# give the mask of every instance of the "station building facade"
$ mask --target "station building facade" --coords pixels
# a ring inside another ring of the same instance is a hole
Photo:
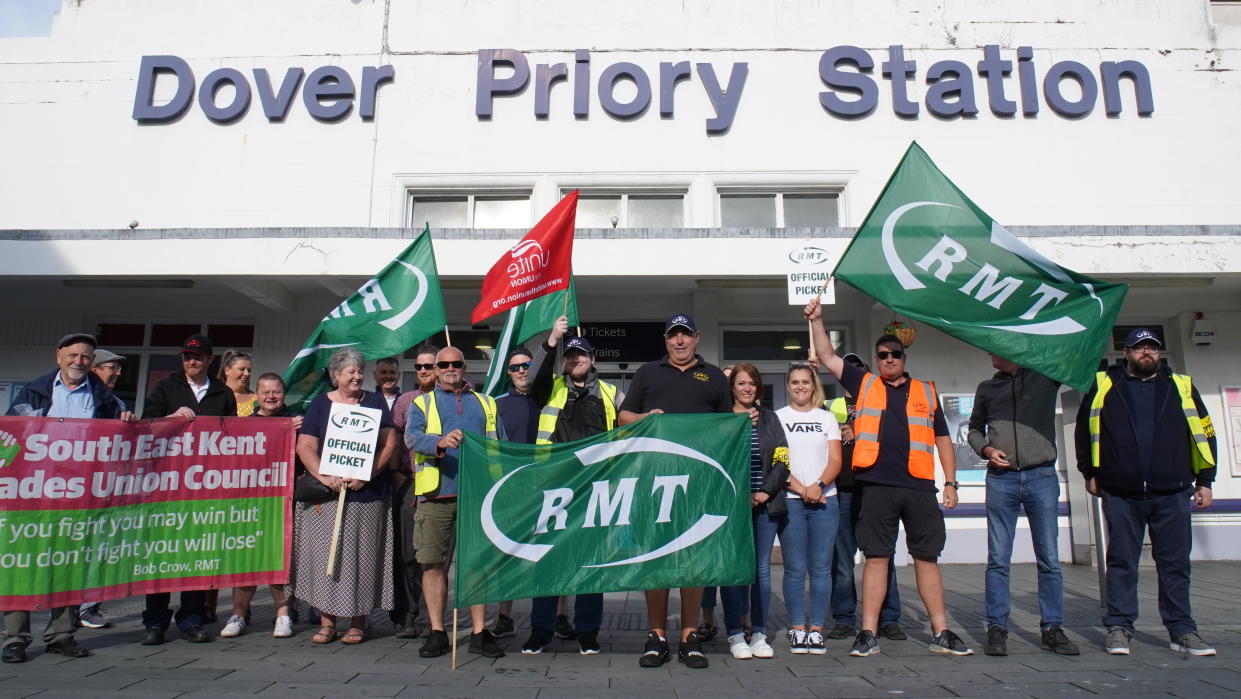
[[[623,385],[641,363],[659,358],[663,318],[690,312],[703,332],[702,355],[713,363],[756,362],[763,371],[769,400],[781,405],[788,361],[805,358],[805,325],[785,294],[788,254],[809,243],[838,258],[911,140],[918,142],[968,197],[1039,252],[1076,271],[1132,286],[1104,360],[1115,360],[1126,329],[1147,325],[1163,336],[1172,367],[1192,375],[1219,428],[1220,461],[1215,508],[1195,515],[1195,558],[1241,557],[1241,367],[1241,199],[1235,195],[1241,113],[1241,13],[1233,3],[1198,0],[1076,3],[865,0],[830,2],[595,3],[441,3],[350,0],[137,3],[65,2],[46,37],[0,38],[0,141],[7,165],[0,173],[0,394],[51,368],[54,339],[71,330],[95,331],[105,347],[130,357],[121,392],[137,405],[153,380],[176,367],[177,344],[190,332],[206,331],[219,346],[250,350],[258,371],[281,371],[320,319],[430,225],[454,340],[481,372],[502,320],[469,325],[483,273],[568,190],[581,190],[574,269],[584,331],[601,351],[600,369]],[[922,327],[908,363],[912,374],[935,380],[952,415],[967,415],[976,384],[992,373],[985,353]],[[1062,393],[1062,558],[1087,563],[1093,542],[1089,502],[1074,467],[1070,438],[1080,395]],[[841,348],[865,355],[893,313],[842,284],[826,317]],[[961,509],[951,514],[947,562],[985,560],[982,470],[964,469]]]

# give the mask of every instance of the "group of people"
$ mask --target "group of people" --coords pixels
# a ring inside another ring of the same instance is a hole
[[[879,639],[904,640],[893,562],[900,525],[914,566],[917,589],[931,625],[930,651],[963,656],[974,652],[948,625],[938,560],[947,539],[943,511],[958,504],[955,456],[934,383],[905,373],[909,350],[893,335],[874,342],[873,368],[859,354],[836,354],[815,300],[804,309],[818,355],[789,366],[786,376],[787,405],[775,410],[761,402],[762,376],[752,363],[716,368],[697,353],[700,334],[690,315],[673,315],[664,326],[665,357],[639,367],[625,394],[596,374],[594,349],[586,338],[572,336],[563,316],[536,350],[510,350],[503,367],[511,390],[494,399],[468,383],[465,355],[455,347],[420,346],[414,353],[418,389],[401,393],[396,358],[377,361],[374,392],[366,390],[366,359],[352,347],[334,352],[328,368],[333,390],[315,397],[298,425],[293,550],[289,584],[272,586],[276,637],[292,636],[292,598],[305,602],[319,619],[313,643],[362,643],[372,611],[389,610],[398,638],[416,638],[429,626],[419,656],[434,659],[451,649],[444,620],[455,538],[459,448],[466,432],[514,442],[553,444],[581,439],[661,413],[744,413],[752,421],[749,491],[756,557],[753,584],[719,589],[727,644],[735,659],[770,658],[776,653],[769,630],[772,550],[778,538],[783,562],[783,595],[790,623],[783,633],[790,653],[825,654],[828,639],[852,639],[851,656],[878,654]],[[1172,649],[1195,656],[1216,652],[1198,634],[1189,606],[1190,507],[1209,507],[1215,470],[1215,432],[1192,380],[1160,364],[1161,339],[1143,328],[1126,338],[1125,361],[1101,372],[1081,405],[1075,438],[1077,462],[1090,493],[1101,497],[1109,534],[1107,557],[1107,653],[1127,654],[1137,615],[1137,565],[1144,533],[1149,528],[1159,582],[1159,609]],[[1009,624],[1009,572],[1018,514],[1026,511],[1037,561],[1042,647],[1059,655],[1080,653],[1063,631],[1063,585],[1058,553],[1059,486],[1054,416],[1059,383],[993,354],[994,376],[979,385],[969,425],[969,445],[987,464],[988,562],[985,581],[987,655],[1006,655]],[[226,353],[217,382],[205,375],[214,355],[209,338],[194,334],[181,347],[182,370],[154,384],[141,418],[216,416],[290,417],[280,375],[264,373],[250,393],[251,359],[243,353]],[[134,414],[111,392],[124,360],[81,333],[63,337],[56,350],[58,369],[33,381],[17,396],[9,414],[134,420]],[[382,414],[373,472],[366,480],[325,475],[319,461],[333,402],[374,408]],[[599,654],[603,595],[577,594],[570,625],[564,598],[534,599],[523,654],[541,654],[555,638],[575,638],[582,655]],[[142,644],[161,644],[173,619],[189,642],[206,642],[216,602],[204,591],[185,591],[173,616],[168,593],[147,595]],[[690,668],[709,667],[702,643],[714,638],[714,589],[681,588],[678,660]],[[78,657],[91,654],[74,640],[74,627],[107,624],[96,603],[54,609],[44,635],[49,652]],[[645,591],[649,628],[638,665],[657,668],[670,660],[667,589]],[[516,634],[510,600],[488,627],[485,605],[471,606],[468,651],[491,658],[505,655],[498,639]],[[5,611],[4,662],[22,662],[31,639],[29,611]],[[229,638],[246,632],[254,587],[234,590],[232,611],[220,634]],[[344,490],[346,506],[334,573],[325,575],[338,494]],[[848,396],[827,401],[819,372],[830,373]],[[864,557],[860,601],[854,579],[854,559],[859,549]],[[935,453],[944,477],[937,487]]]

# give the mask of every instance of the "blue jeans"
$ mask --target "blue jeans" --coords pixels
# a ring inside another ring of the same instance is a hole
[[[860,508],[861,496],[860,491],[848,492],[842,490],[837,493],[840,514],[832,561],[831,611],[835,623],[857,628],[857,610],[858,600],[854,572],[854,561],[858,548],[854,530]],[[889,557],[888,585],[879,618],[881,627],[900,623],[901,604],[893,557]]]
[[[601,625],[603,606],[603,593],[590,593],[574,595],[574,630],[579,634],[598,631]],[[532,630],[542,631],[550,635],[556,626],[556,610],[558,597],[536,597],[532,602],[532,607],[530,621]]]
[[[1053,462],[1039,467],[1018,471],[1007,469],[988,469],[986,480],[986,505],[988,528],[988,561],[985,578],[986,621],[988,625],[1007,629],[1010,609],[1010,566],[1018,514],[1024,509],[1028,522],[1038,567],[1038,595],[1042,630],[1063,623],[1063,581],[1058,554],[1058,518],[1059,482]]]
[[[826,504],[807,504],[797,498],[789,498],[787,523],[780,537],[784,563],[783,591],[791,625],[821,628],[825,624],[831,585],[829,561],[834,548],[839,519],[839,505],[837,497],[828,497]],[[809,574],[810,608],[807,616],[805,591],[807,573]]]
[[[771,587],[771,553],[776,537],[783,529],[788,520],[784,516],[772,518],[764,508],[754,510],[752,515],[756,557],[755,582],[751,585],[721,587],[726,633],[731,636],[742,632],[741,618],[748,612],[750,616],[751,627],[754,632],[766,633],[766,618],[769,610]]]

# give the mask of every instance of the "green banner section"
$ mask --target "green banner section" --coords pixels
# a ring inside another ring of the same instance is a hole
[[[746,415],[711,414],[707,415],[654,415],[633,424],[577,442],[547,447],[499,442],[467,433],[460,451],[456,600],[457,606],[539,596],[692,586],[749,584],[755,570],[749,487],[750,421]]]
[[[916,142],[910,147],[851,242],[833,274],[903,315],[920,321],[954,337],[1085,392],[1090,385],[1127,291],[1127,285],[1096,280],[1058,265],[1023,242],[981,210],[941,172]]]
[[[509,350],[523,344],[540,333],[550,330],[557,319],[562,315],[566,315],[568,323],[571,328],[579,324],[579,319],[574,286],[572,280],[567,290],[544,295],[509,311],[495,347],[489,366],[483,392],[494,397],[498,397],[509,390],[511,383],[508,378],[507,363]],[[531,378],[538,368],[531,367]]]
[[[225,576],[283,569],[284,563],[286,497],[264,497],[221,500],[167,501],[100,509],[7,511],[0,516],[0,563],[6,596],[42,595],[168,579]]]

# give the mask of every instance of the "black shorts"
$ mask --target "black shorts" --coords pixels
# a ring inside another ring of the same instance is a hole
[[[904,525],[908,550],[911,555],[936,559],[945,547],[946,537],[944,518],[935,493],[896,486],[868,484],[861,488],[861,505],[855,532],[858,547],[866,556],[889,557],[894,554],[898,533],[898,522]]]

